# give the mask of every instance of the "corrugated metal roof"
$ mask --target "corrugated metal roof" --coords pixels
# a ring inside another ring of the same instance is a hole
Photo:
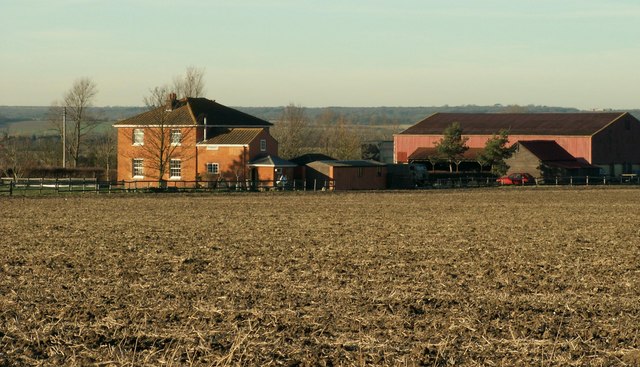
[[[317,163],[329,166],[338,167],[371,167],[386,166],[386,164],[371,160],[327,160],[323,161],[318,161],[309,163],[309,165],[317,164]]]
[[[426,118],[401,133],[405,135],[441,135],[445,129],[455,122],[459,123],[465,135],[492,135],[503,129],[507,129],[510,135],[585,135],[590,136],[627,113],[615,112],[612,113],[524,113],[520,114],[478,113],[437,113]]]
[[[229,144],[243,144],[243,145],[251,143],[263,130],[262,128],[216,128],[212,129],[208,129],[207,135],[212,137],[198,144],[222,145]]]
[[[271,123],[256,117],[226,106],[205,98],[192,98],[190,97],[179,100],[171,111],[165,111],[166,107],[162,106],[157,108],[118,122],[113,126],[133,125],[137,126],[166,124],[164,125],[190,125],[203,124],[204,118],[207,117],[207,125],[216,126],[258,126],[267,127],[272,125]]]
[[[318,153],[308,153],[291,159],[291,161],[299,165],[305,165],[312,162],[316,161],[335,160],[335,159],[331,157],[324,154]]]
[[[257,158],[251,161],[248,165],[251,166],[262,166],[283,167],[298,167],[295,163],[288,161],[276,156],[267,155],[267,156]]]

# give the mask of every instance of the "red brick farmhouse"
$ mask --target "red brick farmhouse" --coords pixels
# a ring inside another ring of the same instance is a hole
[[[402,132],[394,136],[394,158],[396,163],[407,163],[413,153],[419,155],[432,149],[443,136],[443,131],[454,122],[458,122],[463,130],[463,134],[469,138],[467,145],[472,149],[482,149],[489,138],[503,129],[508,129],[510,144],[522,141],[554,141],[574,159],[598,167],[603,174],[614,175],[640,171],[640,121],[628,113],[545,113],[499,114],[449,113],[437,113],[428,117]]]
[[[236,181],[274,179],[274,171],[277,167],[265,165],[252,165],[252,162],[268,157],[277,157],[278,143],[269,133],[271,123],[204,98],[185,98],[177,101],[173,93],[169,98],[166,105],[146,112],[114,124],[118,131],[118,168],[117,177],[119,181],[144,181],[163,180],[170,181],[223,180]]]

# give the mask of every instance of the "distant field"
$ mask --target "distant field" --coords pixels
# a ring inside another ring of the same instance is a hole
[[[274,365],[297,366],[362,365],[415,366],[640,366],[640,190],[633,189],[494,188],[490,189],[385,193],[259,193],[212,195],[85,195],[45,198],[1,198],[0,254],[0,365]]]
[[[34,135],[41,136],[57,135],[58,133],[48,121],[36,120],[29,120],[25,121],[18,121],[7,123],[4,125],[0,126],[0,129],[7,129],[10,135],[17,136],[30,136]],[[111,128],[114,122],[110,121],[111,122],[103,122],[98,124],[95,129],[96,132],[104,132]]]

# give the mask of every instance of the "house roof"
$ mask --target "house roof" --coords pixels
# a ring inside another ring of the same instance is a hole
[[[291,159],[291,161],[299,165],[305,165],[312,162],[316,161],[335,160],[335,159],[331,157],[324,154],[318,153],[308,153]]]
[[[248,166],[258,166],[279,167],[297,167],[297,164],[283,159],[276,156],[268,155],[262,157],[256,158],[250,162],[249,162]]]
[[[529,141],[518,141],[519,146],[524,148],[530,152],[541,161],[548,165],[567,169],[588,168],[594,168],[594,166],[583,160],[579,160],[573,156],[558,144],[554,141],[534,140]]]
[[[628,113],[616,112],[609,113],[522,113],[518,114],[510,113],[437,113],[428,117],[400,133],[400,135],[442,135],[444,130],[455,122],[459,123],[465,135],[492,135],[503,129],[508,130],[510,135],[592,135]]]
[[[386,166],[386,164],[371,160],[325,160],[312,162],[309,164],[319,164],[336,167],[373,167]]]
[[[435,147],[422,147],[416,149],[413,153],[409,155],[408,160],[411,161],[427,161],[431,158],[437,157],[440,155]],[[477,157],[483,150],[482,148],[470,148],[464,152],[463,156],[463,160],[475,160]]]
[[[177,101],[172,110],[166,112],[166,106],[162,106],[157,108],[118,122],[113,126],[150,126],[163,124],[166,125],[196,125],[203,124],[205,116],[208,125],[217,126],[236,126],[240,127],[255,126],[267,127],[272,125],[271,123],[256,117],[226,106],[205,98],[194,98],[188,97]]]
[[[250,143],[264,130],[261,128],[214,128],[212,129],[207,129],[208,139],[198,144],[199,145],[245,145]]]

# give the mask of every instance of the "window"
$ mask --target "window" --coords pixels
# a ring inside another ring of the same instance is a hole
[[[358,167],[357,170],[357,176],[359,177],[363,177],[364,172],[363,167]]]
[[[140,178],[144,176],[143,165],[143,159],[139,158],[134,158],[132,161],[132,171],[133,177],[135,177]]]
[[[182,134],[180,129],[171,129],[171,133],[170,131],[171,137],[171,144],[174,145],[180,145],[181,143],[182,138]]]
[[[133,134],[133,145],[143,145],[144,143],[144,130],[142,129],[134,129]]]
[[[181,176],[181,160],[179,159],[171,159],[170,162],[170,177],[173,178],[180,178]]]
[[[209,174],[219,174],[219,164],[217,163],[206,163],[206,167],[208,175]]]
[[[265,152],[267,148],[267,144],[266,139],[261,139],[260,142],[260,151]]]

